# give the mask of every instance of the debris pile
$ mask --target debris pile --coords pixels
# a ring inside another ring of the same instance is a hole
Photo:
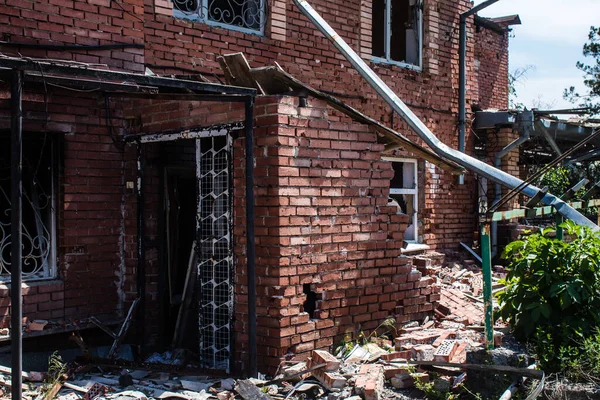
[[[433,293],[440,293],[433,318],[407,323],[398,330],[393,317],[383,323],[369,336],[362,335],[355,341],[347,340],[339,346],[333,354],[324,350],[313,350],[310,355],[299,355],[297,360],[283,361],[273,380],[259,379],[224,379],[190,373],[185,356],[177,351],[151,355],[142,366],[131,367],[98,365],[91,363],[78,368],[71,368],[53,379],[38,373],[24,374],[27,398],[46,398],[50,395],[62,400],[89,399],[151,399],[178,398],[192,400],[215,399],[223,400],[244,399],[280,399],[375,400],[399,397],[394,394],[415,388],[430,387],[442,392],[458,392],[467,375],[462,366],[466,361],[467,352],[484,349],[482,278],[481,270],[475,264],[464,268],[456,264],[433,266],[431,260],[417,257],[414,264],[426,276]],[[10,370],[0,370],[0,388],[10,388]],[[495,331],[496,345],[501,344],[502,334]],[[494,279],[502,277],[503,271],[498,267]],[[376,331],[384,327],[384,333]]]

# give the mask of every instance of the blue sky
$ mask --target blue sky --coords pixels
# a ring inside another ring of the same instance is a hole
[[[576,62],[582,59],[582,46],[587,41],[590,25],[600,26],[600,0],[499,0],[498,2],[480,12],[479,16],[492,17],[519,14],[523,25],[514,27],[509,50],[511,71],[530,65],[535,66],[517,85],[518,100],[529,107],[547,107],[558,108],[571,107],[573,106],[562,98],[563,89],[574,85],[580,92],[584,92],[583,75],[575,66]],[[484,0],[474,0],[475,5]]]

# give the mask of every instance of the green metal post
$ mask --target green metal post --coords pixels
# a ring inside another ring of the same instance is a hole
[[[556,239],[562,241],[563,241],[564,234],[563,232],[563,228],[559,226],[564,222],[563,216],[557,213],[556,217]]]
[[[490,233],[490,223],[481,223],[481,252],[483,275],[483,288],[484,302],[485,324],[485,336],[487,349],[492,349],[494,345],[493,318],[492,285],[491,256]]]

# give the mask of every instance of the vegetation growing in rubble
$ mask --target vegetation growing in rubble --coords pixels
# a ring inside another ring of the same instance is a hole
[[[582,357],[595,345],[599,356],[593,363],[600,367],[600,337],[597,333],[600,325],[600,236],[586,227],[578,226],[571,222],[567,222],[563,224],[566,233],[574,238],[571,242],[567,243],[548,237],[551,227],[538,234],[532,234],[507,246],[503,255],[509,262],[505,291],[499,294],[500,308],[499,316],[512,324],[516,336],[533,344],[535,349],[540,366],[548,371],[572,368],[568,362],[575,362]]]
[[[564,98],[582,107],[588,107],[592,109],[591,114],[600,114],[600,27],[591,26],[588,37],[588,42],[583,45],[583,55],[587,58],[593,61],[589,63],[581,62],[577,62],[576,67],[584,73],[584,84],[586,87],[586,92],[582,94],[578,93],[573,85],[564,91]]]

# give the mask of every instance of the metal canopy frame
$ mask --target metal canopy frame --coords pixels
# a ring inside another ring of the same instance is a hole
[[[55,60],[37,60],[0,56],[0,74],[10,79],[11,145],[11,235],[14,239],[11,244],[11,339],[12,367],[11,378],[13,383],[11,388],[12,398],[17,399],[22,398],[22,329],[14,329],[21,326],[22,312],[22,265],[21,254],[22,240],[21,236],[22,216],[22,180],[23,90],[24,82],[55,85],[65,89],[84,89],[111,96],[166,99],[168,95],[177,96],[187,96],[186,100],[232,102],[245,102],[245,121],[236,126],[244,129],[246,153],[245,165],[246,179],[246,246],[248,285],[248,333],[249,337],[248,374],[253,377],[257,376],[255,256],[254,217],[254,190],[253,133],[255,89],[202,82],[104,70],[89,67],[84,64]],[[142,321],[144,316],[145,280],[144,246],[143,195],[142,187],[143,175],[141,138],[138,138],[138,181],[137,196],[138,210],[137,214],[138,224],[138,297],[140,301],[138,316]],[[144,137],[145,142],[151,142],[151,137]]]

